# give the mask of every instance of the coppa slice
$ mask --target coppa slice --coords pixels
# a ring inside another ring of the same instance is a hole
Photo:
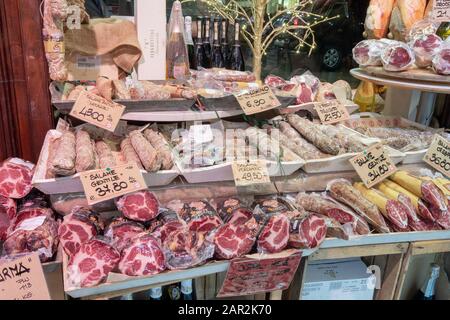
[[[287,246],[289,238],[289,218],[282,214],[278,214],[270,217],[267,223],[262,230],[258,237],[257,244],[257,248],[258,252],[265,253],[276,253],[281,251]]]
[[[257,233],[259,229],[259,226],[253,217],[244,224],[238,224],[228,223],[220,227],[217,231],[214,238],[215,250],[215,256],[220,259],[233,259],[244,255],[250,252],[255,242]]]
[[[300,249],[314,248],[319,246],[325,239],[327,231],[326,221],[323,219],[313,214],[305,216],[297,212],[289,212],[285,214],[290,218],[290,227],[289,246]]]
[[[121,211],[124,216],[132,220],[144,222],[149,221],[157,217],[159,213],[159,204],[157,199],[155,195],[151,192],[147,190],[143,190],[145,191],[140,191],[130,194],[122,196],[117,202],[117,208]]]
[[[162,272],[165,268],[165,261],[163,252],[156,238],[147,233],[141,233],[133,238],[128,246],[122,251],[121,258],[118,267],[121,272],[130,276],[138,276],[153,275]]]
[[[21,159],[15,158],[9,158],[2,163],[0,167],[0,195],[8,198],[19,199],[24,197],[31,191],[32,187],[31,183],[34,169],[34,164],[25,161]]]
[[[69,261],[67,272],[68,282],[75,287],[91,287],[101,283],[114,268],[116,268],[120,260],[120,255],[118,251],[106,242],[98,238],[94,238],[89,241],[81,245],[80,249]]]
[[[113,219],[105,230],[104,235],[112,240],[112,245],[120,252],[131,243],[132,239],[139,234],[145,231],[145,226],[137,222],[128,220],[122,217],[117,218]]]
[[[59,228],[58,232],[61,244],[64,250],[70,257],[76,253],[80,249],[81,245],[97,235],[98,231],[94,221],[98,220],[98,216],[93,212],[86,209],[78,208],[72,213],[64,217],[63,221]]]

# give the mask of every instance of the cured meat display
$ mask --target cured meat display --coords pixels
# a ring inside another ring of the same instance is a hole
[[[139,234],[145,231],[145,226],[137,222],[128,220],[122,217],[117,217],[112,220],[104,231],[104,235],[112,240],[112,245],[120,252],[131,243],[132,239]]]
[[[157,239],[147,233],[143,233],[136,236],[130,240],[130,244],[124,248],[121,254],[121,258],[119,263],[118,268],[122,273],[131,276],[141,276],[157,274],[165,269],[165,261],[163,252]]]
[[[421,36],[418,36],[412,41],[411,46],[414,52],[415,56],[415,62],[418,67],[425,68],[431,66],[433,61],[433,57],[440,53],[441,49],[442,39],[438,36],[434,34],[426,34]]]
[[[81,208],[74,208],[74,211],[70,214],[64,217],[63,221],[59,227],[58,233],[61,245],[69,257],[74,255],[80,248],[82,244],[88,241],[99,233],[98,227],[96,224],[98,220],[98,216],[91,211]]]
[[[19,199],[24,197],[31,191],[32,187],[31,183],[33,174],[34,164],[25,161],[17,158],[10,158],[2,162],[0,166],[0,195],[1,195],[7,198]]]
[[[390,44],[394,41],[386,39],[378,40],[370,39],[372,40],[364,40],[360,42],[354,47],[352,51],[353,55],[353,59],[362,67],[371,66],[381,66],[382,64],[381,55],[382,51]]]
[[[96,169],[98,165],[97,156],[95,151],[95,147],[93,142],[90,138],[89,133],[81,129],[76,131],[76,158],[75,167],[77,172],[81,172]]]
[[[289,219],[285,215],[281,214],[277,214],[270,217],[267,223],[262,230],[258,237],[257,244],[258,252],[267,253],[276,253],[281,251],[287,246],[289,238]]]
[[[110,272],[117,267],[120,260],[120,256],[119,252],[104,240],[100,238],[94,238],[82,244],[79,250],[70,258],[67,269],[67,279],[71,286],[76,287],[92,287],[104,281]]]
[[[162,170],[168,170],[172,169],[173,165],[173,157],[171,149],[169,145],[166,141],[162,134],[152,129],[147,129],[143,132],[145,137],[157,151],[157,154],[160,159],[161,165]]]
[[[106,142],[102,141],[98,141],[95,143],[96,149],[96,151],[98,156],[99,166],[101,169],[114,167],[116,164],[116,160],[109,145]]]
[[[441,45],[440,50],[434,57],[432,61],[433,68],[436,72],[437,73],[443,75],[450,75],[450,39],[449,41],[447,37],[447,40]]]
[[[16,203],[13,199],[7,198],[0,195],[0,241],[4,241],[5,240],[7,235],[7,231],[10,225],[10,221],[14,219],[16,215],[17,208]]]
[[[319,246],[325,239],[327,232],[327,228],[326,221],[318,216],[313,214],[309,215],[295,211],[297,212],[289,212],[285,213],[290,219],[290,232],[288,244],[292,247],[302,249],[315,248]]]
[[[76,171],[75,165],[76,157],[76,138],[74,133],[70,131],[65,131],[60,138],[58,142],[58,145],[55,151],[54,157],[52,161],[51,168],[51,172],[56,176],[66,176],[73,175]]]
[[[219,259],[231,259],[243,256],[244,255],[250,253],[256,240],[256,235],[259,230],[259,226],[253,217],[244,223],[234,223],[230,222],[225,224],[218,229],[214,237],[215,251],[215,256]]]
[[[142,164],[147,171],[152,172],[158,171],[161,167],[161,160],[162,160],[158,154],[158,152],[144,136],[140,131],[136,130],[130,133],[129,136],[133,147],[140,159]]]
[[[425,13],[426,5],[427,0],[396,0],[394,7],[392,11],[389,27],[390,32],[389,36],[396,40],[405,41],[410,30],[415,23],[423,18]]]
[[[124,216],[132,220],[144,222],[149,221],[157,217],[159,213],[159,205],[158,201],[153,193],[147,190],[145,190],[122,196],[117,202],[117,208],[122,212]]]
[[[384,38],[387,36],[391,14],[394,6],[395,0],[371,0],[368,7],[364,27],[365,25],[365,32],[367,37],[371,39],[379,39]]]
[[[120,145],[121,151],[127,163],[135,163],[140,169],[144,169],[138,155],[137,154],[132,145],[131,142],[130,138],[126,138],[122,140]]]
[[[393,72],[403,71],[409,69],[415,62],[415,58],[414,53],[411,49],[407,44],[400,42],[388,45],[382,52],[381,55],[381,59],[384,69],[388,71],[395,71]]]

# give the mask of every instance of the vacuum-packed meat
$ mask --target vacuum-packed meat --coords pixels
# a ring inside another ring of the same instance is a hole
[[[53,159],[51,159],[51,171],[54,175],[58,176],[67,176],[75,174],[76,170],[75,166],[76,154],[76,141],[75,134],[70,131],[65,131],[59,139],[58,145]]]
[[[135,163],[140,169],[144,169],[139,158],[131,143],[130,137],[129,139],[128,137],[122,140],[120,145],[122,154],[127,163]]]
[[[172,169],[173,165],[173,160],[172,151],[169,145],[164,138],[162,134],[152,129],[145,129],[144,134],[145,138],[149,141],[155,150],[157,150],[157,155],[160,159],[159,158],[159,162],[161,162],[161,170],[168,170]]]
[[[139,130],[134,130],[129,135],[132,145],[134,149],[138,155],[145,169],[150,172],[154,172],[158,171],[161,167],[161,159],[158,155],[158,152],[144,136]]]
[[[116,160],[113,154],[111,149],[106,142],[102,141],[97,141],[95,144],[96,148],[97,156],[98,154],[99,167],[102,169],[114,167],[116,164]]]
[[[77,172],[81,172],[96,169],[96,157],[97,157],[94,146],[90,138],[89,133],[81,129],[76,131],[76,156],[75,167]]]
[[[383,68],[387,71],[391,71],[395,72],[402,71],[409,69],[415,62],[414,52],[412,50],[408,45],[402,42],[397,42],[394,44],[390,44],[382,51],[381,58],[383,64]]]
[[[132,220],[144,222],[149,221],[157,217],[159,213],[159,203],[155,195],[151,192],[147,190],[143,190],[122,196],[117,202],[117,207],[119,211],[121,211],[124,216]]]

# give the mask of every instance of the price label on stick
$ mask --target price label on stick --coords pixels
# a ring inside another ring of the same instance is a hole
[[[40,261],[38,253],[32,253],[32,254],[9,260],[5,259],[5,262],[0,263],[0,300],[50,300],[50,297],[46,281]]]
[[[141,172],[135,163],[130,163],[128,164],[104,169],[81,172],[80,177],[86,196],[89,205],[95,204],[104,201],[118,197],[122,195],[145,189],[146,189],[146,184]]]
[[[370,188],[378,183],[382,181],[398,170],[390,158],[386,153],[382,144],[378,143],[364,151],[350,160],[350,162],[365,185]]]
[[[426,154],[423,159],[425,162],[448,177],[450,177],[450,142],[443,137],[438,134],[436,134],[433,139],[433,141]]]
[[[258,113],[275,108],[280,106],[281,104],[277,98],[273,93],[269,86],[265,85],[257,89],[251,90],[247,93],[236,95],[235,96],[238,102],[246,115],[250,115]]]
[[[116,103],[108,100],[102,97],[86,91],[82,91],[71,110],[70,115],[83,121],[112,132],[114,132],[122,115],[125,110],[125,106]]]
[[[434,0],[433,10],[432,15],[434,21],[441,22],[450,22],[450,0]]]
[[[251,160],[247,161],[236,161],[232,163],[232,169],[235,182],[236,186],[246,186],[255,184],[270,183],[270,178],[266,164],[265,160]]]
[[[318,114],[322,124],[331,124],[343,121],[348,120],[350,117],[349,113],[346,107],[341,104],[338,100],[331,101],[319,104],[314,107]]]

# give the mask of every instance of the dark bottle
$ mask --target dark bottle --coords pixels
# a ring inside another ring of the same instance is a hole
[[[203,41],[203,45],[206,57],[208,61],[209,69],[211,66],[211,55],[212,53],[211,46],[209,38],[210,38],[210,19],[209,17],[205,17],[204,20],[205,20],[204,25],[204,31],[202,37]]]
[[[182,300],[196,300],[195,295],[193,291],[193,285],[192,287],[193,282],[192,279],[188,279],[190,280],[184,280],[181,282],[181,286]]]
[[[221,46],[219,40],[219,20],[217,17],[214,21],[214,40],[213,44],[212,61],[212,67],[217,68],[223,68],[224,66],[224,59],[222,53]]]
[[[431,266],[430,273],[427,279],[424,283],[420,290],[419,290],[414,298],[414,300],[435,300],[435,288],[436,282],[439,277],[440,269],[439,265],[432,263]]]
[[[224,67],[228,69],[230,69],[231,63],[231,50],[230,46],[228,42],[228,25],[227,20],[223,19],[222,21],[221,36],[221,46],[224,63]]]
[[[162,295],[163,295],[162,291],[162,287],[151,288],[150,291],[149,296],[150,300],[162,300]]]
[[[195,57],[195,52],[194,43],[192,35],[192,17],[186,15],[185,20],[186,44],[188,49],[188,51],[190,69],[197,69],[197,65]]]
[[[200,16],[197,21],[197,38],[195,44],[195,57],[197,68],[201,67],[206,68],[210,68],[210,65],[206,55],[205,50],[203,45],[202,34],[202,19]]]
[[[231,60],[230,67],[233,70],[241,71],[245,71],[245,64],[242,52],[239,38],[240,32],[240,26],[239,22],[236,21],[235,26],[235,38],[232,50]]]
[[[169,300],[174,300],[174,301],[182,299],[181,298],[181,292],[179,283],[177,283],[175,284],[169,285],[167,288],[167,295]]]

